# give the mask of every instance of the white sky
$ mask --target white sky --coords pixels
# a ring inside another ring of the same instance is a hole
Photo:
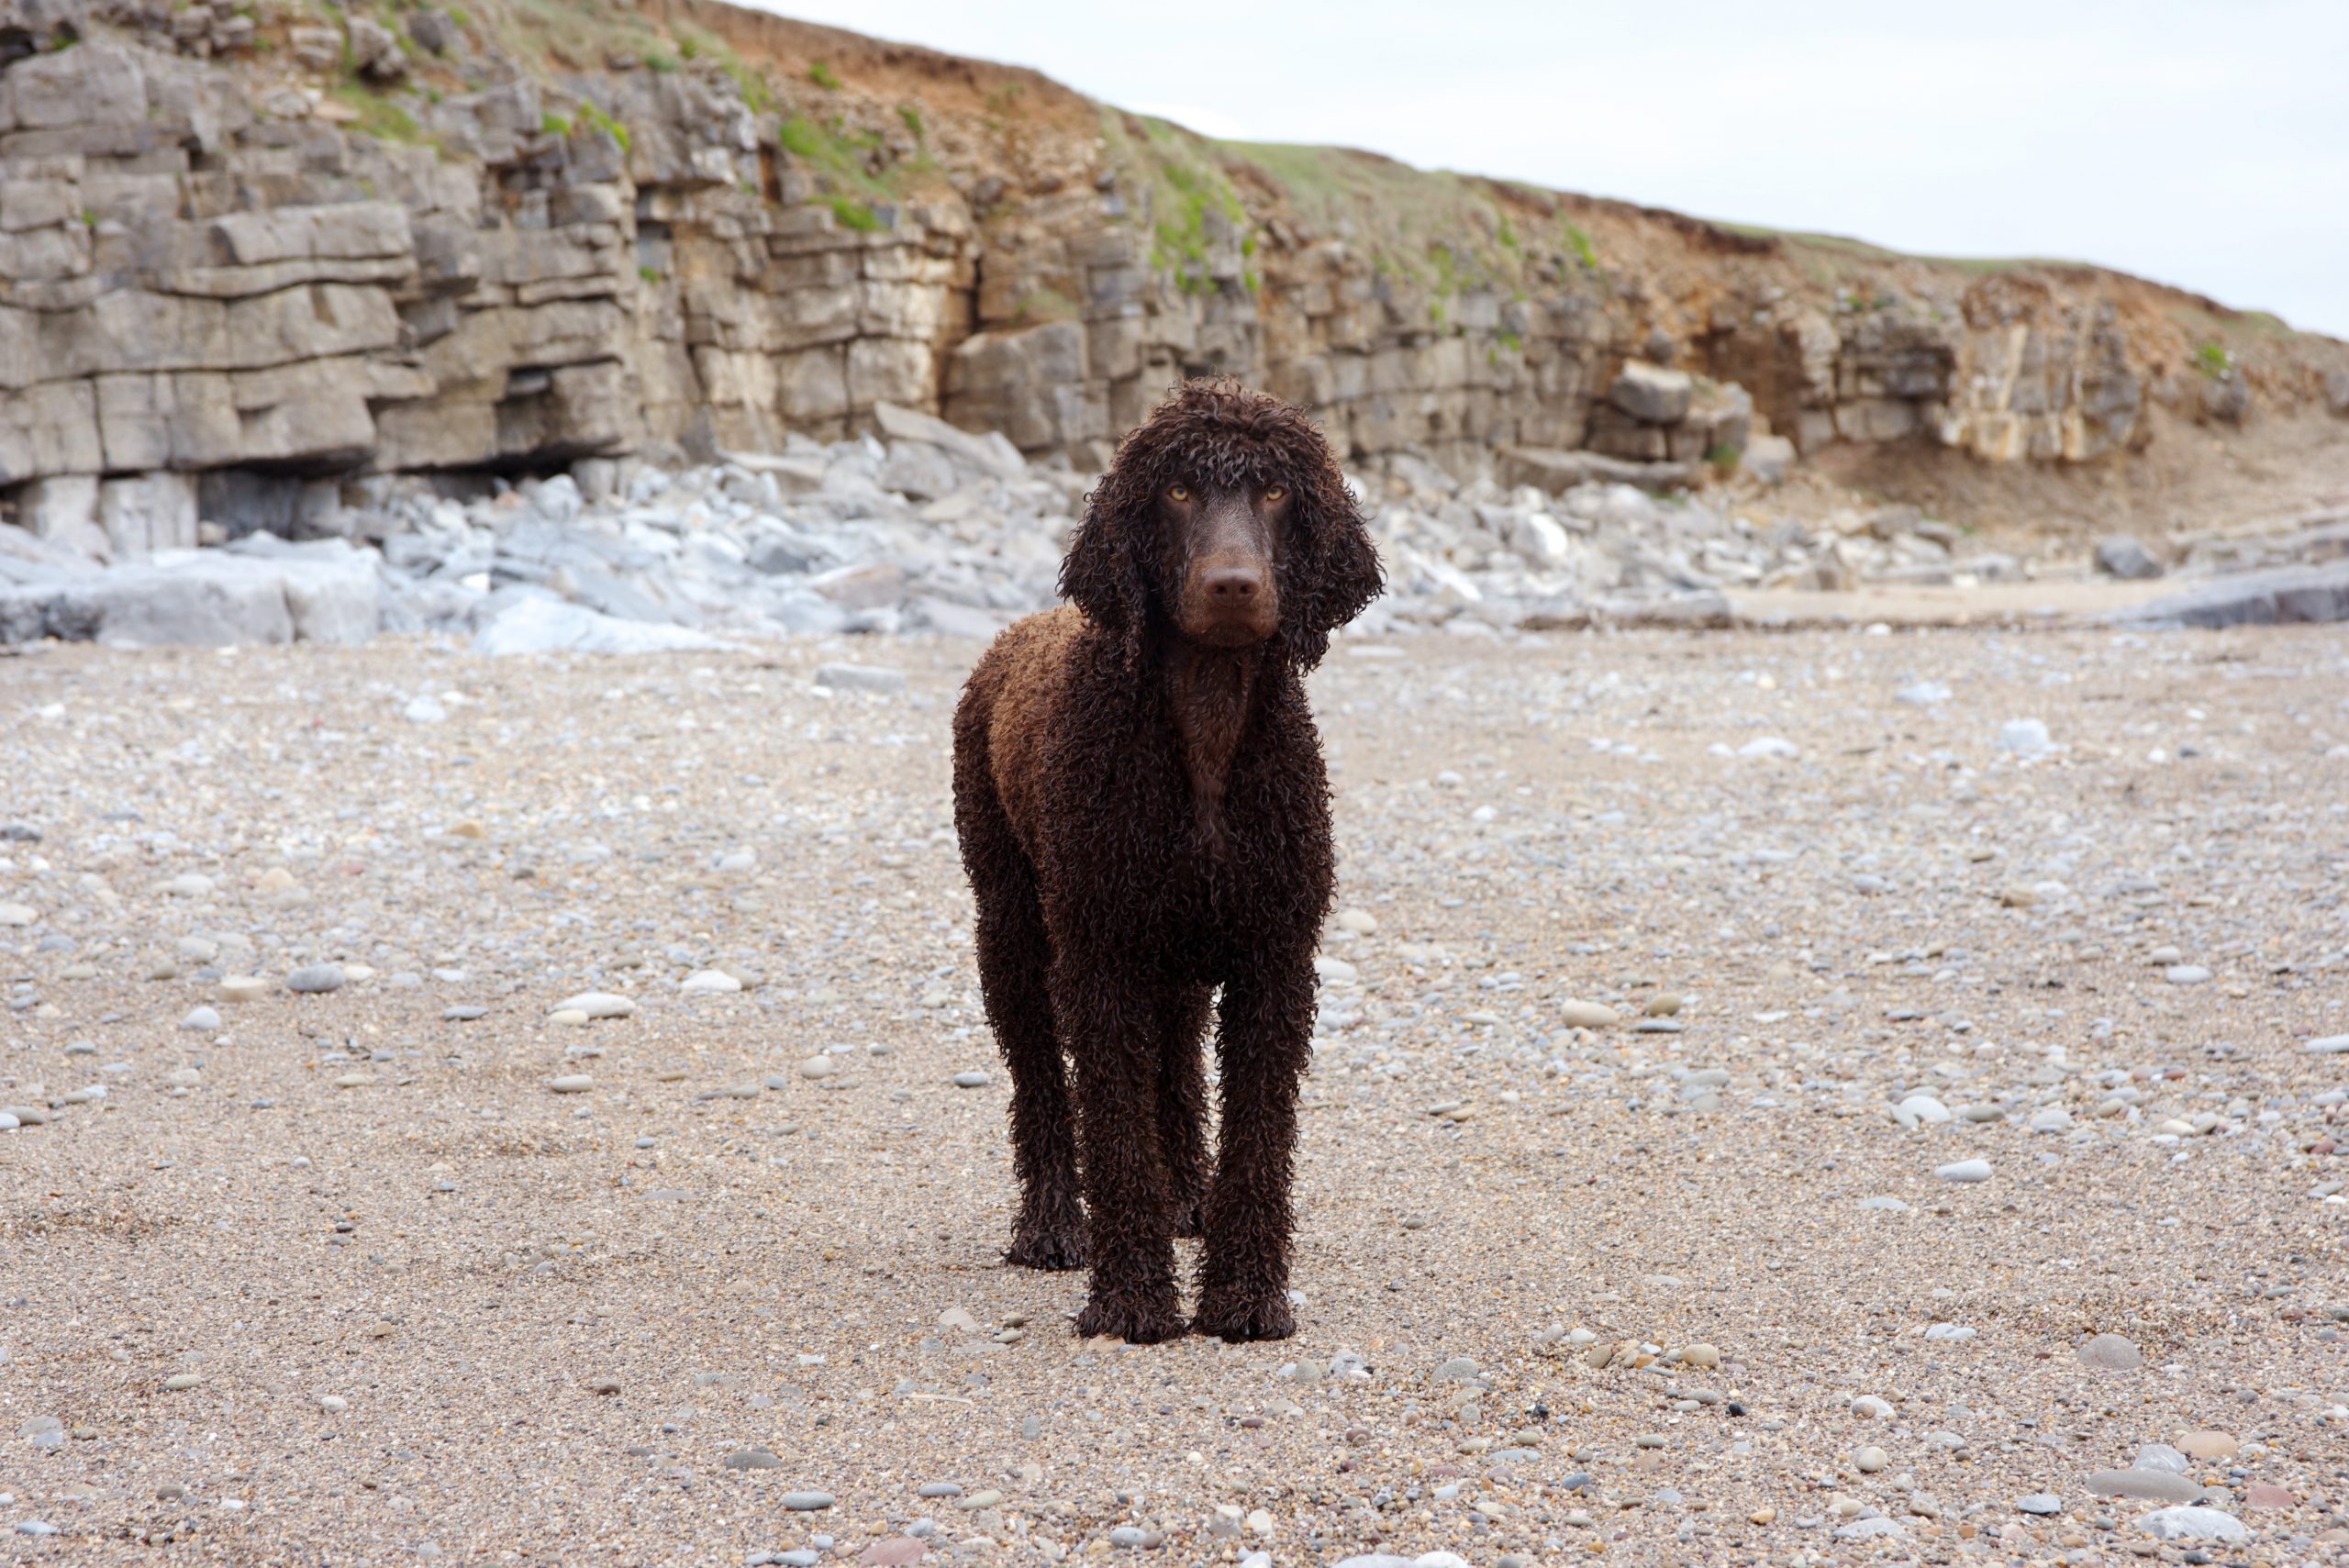
[[[1963,4],[1525,2],[1503,0],[1366,0],[1323,6],[1226,0],[769,0],[769,8],[883,37],[1036,67],[1086,94],[1224,137],[1357,145],[1405,160],[1775,227],[1835,232],[1928,254],[2050,256],[2099,261],[2349,338],[2349,0],[1964,0]]]

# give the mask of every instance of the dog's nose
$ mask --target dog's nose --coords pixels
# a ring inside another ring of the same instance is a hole
[[[1260,595],[1264,590],[1264,574],[1261,569],[1253,566],[1225,566],[1208,569],[1204,574],[1203,585],[1211,600],[1219,604],[1233,606],[1246,605]]]

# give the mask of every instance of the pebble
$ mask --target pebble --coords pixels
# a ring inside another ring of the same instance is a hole
[[[2297,1499],[2288,1488],[2268,1483],[2254,1483],[2245,1490],[2244,1502],[2246,1507],[2260,1508],[2288,1508],[2295,1506]]]
[[[1612,1027],[1620,1022],[1620,1015],[1612,1008],[1601,1004],[1580,1000],[1569,999],[1559,1005],[1559,1018],[1565,1026],[1596,1029]]]
[[[594,1019],[632,1018],[638,1011],[638,1003],[626,995],[602,992],[588,992],[574,995],[559,1004],[557,1010],[578,1011]]]
[[[2040,1516],[2053,1516],[2062,1512],[2062,1499],[2054,1494],[2038,1493],[2026,1496],[2016,1501],[2015,1507],[2024,1513]]]
[[[589,1393],[602,1396],[612,1396],[619,1394],[621,1385],[617,1378],[606,1377],[591,1379],[588,1385]]]
[[[1951,1121],[1953,1113],[1942,1101],[1931,1095],[1916,1095],[1903,1099],[1897,1108],[1919,1123],[1938,1125]]]
[[[1872,1444],[1857,1449],[1853,1457],[1854,1465],[1863,1473],[1876,1474],[1886,1469],[1890,1462],[1888,1454],[1883,1448]]]
[[[225,1003],[239,1004],[258,1001],[269,994],[269,983],[259,977],[245,975],[231,975],[220,981],[218,990],[220,999]]]
[[[484,1005],[462,1004],[446,1007],[440,1015],[442,1021],[473,1021],[485,1016],[489,1010]]]
[[[802,1078],[812,1080],[818,1080],[834,1076],[840,1072],[840,1063],[838,1059],[829,1054],[821,1054],[806,1059],[801,1064],[798,1071]]]
[[[2204,1488],[2185,1474],[2165,1470],[2131,1469],[2090,1473],[2085,1484],[2087,1491],[2096,1496],[2147,1501],[2179,1503],[2189,1502],[2200,1496]]]
[[[1972,1159],[1937,1167],[1934,1173],[1941,1179],[1959,1184],[1976,1184],[1990,1181],[1994,1170],[1987,1160]]]
[[[2114,1371],[2137,1370],[2144,1364],[2143,1355],[2133,1342],[2121,1335],[2106,1333],[2094,1336],[2078,1347],[2076,1356],[2082,1364]]]
[[[321,1409],[328,1413],[339,1413],[348,1409],[348,1401],[340,1396],[329,1395],[322,1396],[319,1402]]]
[[[927,1499],[960,1497],[964,1495],[964,1488],[959,1484],[949,1480],[924,1484],[918,1488],[918,1496]]]
[[[813,684],[837,690],[855,690],[877,692],[892,692],[905,689],[907,679],[902,671],[885,666],[834,663],[819,666],[813,676]]]
[[[1375,936],[1380,926],[1373,913],[1359,907],[1349,907],[1339,914],[1335,922],[1340,929],[1361,937]]]
[[[2188,1473],[2190,1462],[2187,1455],[2176,1448],[2164,1444],[2141,1445],[2132,1467],[2141,1471],[2165,1472],[2183,1475]]]
[[[181,1029],[201,1031],[217,1031],[222,1026],[221,1015],[210,1006],[199,1006],[188,1011],[178,1026]]]
[[[926,1541],[908,1535],[884,1538],[870,1544],[859,1556],[857,1561],[866,1568],[904,1568],[920,1560],[928,1551]]]
[[[14,902],[0,903],[0,927],[20,928],[31,926],[39,917],[38,911],[30,906]]]
[[[989,1488],[959,1499],[955,1505],[958,1509],[974,1512],[996,1506],[1002,1502],[1004,1495],[1000,1490]]]
[[[1894,1413],[1894,1407],[1888,1402],[1876,1396],[1863,1396],[1854,1400],[1850,1407],[1852,1414],[1865,1419],[1888,1419]]]
[[[759,1470],[782,1468],[784,1462],[769,1450],[758,1447],[748,1447],[727,1453],[722,1462],[725,1468],[740,1471]]]
[[[202,1374],[189,1373],[175,1374],[164,1380],[162,1386],[167,1391],[183,1391],[195,1387],[203,1382]]]
[[[2036,719],[2017,719],[2008,721],[2001,727],[1997,744],[2000,750],[2021,755],[2036,755],[2049,750],[2052,744],[2051,734],[2045,722]]]
[[[818,1511],[830,1508],[836,1500],[832,1494],[820,1491],[798,1491],[785,1494],[780,1500],[781,1507],[790,1511]]]
[[[586,1093],[592,1089],[593,1080],[591,1074],[580,1073],[561,1075],[549,1079],[547,1087],[554,1094],[564,1095]]]
[[[1668,1018],[1676,1016],[1684,1007],[1684,997],[1677,993],[1664,992],[1650,999],[1643,1010],[1646,1016],[1652,1018]]]
[[[2216,1508],[2187,1506],[2164,1508],[2145,1515],[2139,1522],[2140,1528],[2160,1540],[2210,1540],[2232,1543],[2248,1540],[2251,1532],[2240,1520]]]
[[[740,993],[743,988],[742,983],[734,976],[718,969],[705,969],[690,974],[680,985],[680,990],[689,995]]]
[[[348,976],[343,965],[332,962],[298,967],[287,976],[286,984],[289,989],[301,994],[323,994],[339,990],[346,984]]]
[[[1718,1348],[1708,1342],[1698,1341],[1684,1347],[1680,1354],[1683,1364],[1708,1369],[1720,1366],[1721,1354]]]
[[[1863,1518],[1838,1528],[1834,1533],[1839,1540],[1864,1540],[1901,1537],[1904,1533],[1898,1522],[1888,1518],[1880,1517]]]
[[[2303,1048],[2306,1053],[2318,1055],[2339,1054],[2349,1054],[2349,1033],[2310,1040]]]
[[[965,1070],[953,1074],[952,1081],[955,1086],[966,1089],[987,1087],[991,1081],[990,1074],[983,1070]]]
[[[445,721],[449,715],[442,704],[429,695],[417,696],[407,703],[402,710],[404,717],[409,722],[421,725],[438,724]]]
[[[1958,1119],[1974,1124],[1984,1124],[2002,1120],[2006,1114],[2005,1108],[1993,1104],[1982,1103],[1974,1103],[1959,1106],[1955,1113]]]
[[[2205,983],[2211,978],[2211,971],[2202,965],[2189,964],[2174,964],[2165,969],[2165,979],[2170,984],[2179,985],[2192,985]]]
[[[2177,1440],[2176,1446],[2188,1460],[2213,1462],[2233,1458],[2239,1452],[2239,1441],[2233,1434],[2222,1430],[2206,1429],[2187,1432]]]

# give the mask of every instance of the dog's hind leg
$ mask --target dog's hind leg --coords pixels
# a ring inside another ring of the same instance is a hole
[[[974,942],[985,1012],[1011,1076],[1010,1132],[1021,1203],[1007,1260],[1020,1266],[1052,1270],[1079,1269],[1088,1259],[1073,1103],[1048,992],[1052,951],[1031,870],[998,806],[989,800],[963,803],[965,855],[985,865],[985,873],[973,876],[976,910]]]
[[[1158,1106],[1162,1154],[1166,1166],[1173,1234],[1194,1239],[1204,1234],[1203,1217],[1210,1171],[1206,1139],[1206,1094],[1202,1045],[1211,992],[1203,986],[1184,986],[1168,1010],[1160,1046]]]

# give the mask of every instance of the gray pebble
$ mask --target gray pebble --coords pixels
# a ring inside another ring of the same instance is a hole
[[[2095,1336],[2081,1345],[2075,1353],[2082,1364],[2107,1370],[2122,1371],[2136,1370],[2143,1365],[2143,1354],[2131,1340],[2121,1335],[2107,1333]]]
[[[783,1461],[767,1449],[754,1447],[739,1450],[726,1455],[723,1462],[725,1468],[740,1471],[781,1468]]]
[[[816,1511],[831,1508],[836,1499],[832,1494],[819,1491],[803,1491],[785,1494],[781,1499],[781,1506],[788,1511]]]
[[[300,967],[288,975],[286,983],[289,989],[300,994],[322,994],[336,991],[346,984],[347,976],[343,965],[333,962],[323,962]]]
[[[792,1568],[811,1568],[821,1560],[819,1551],[807,1548],[798,1548],[778,1553],[772,1560],[774,1563],[785,1564]]]
[[[461,1004],[446,1007],[440,1016],[443,1021],[472,1021],[485,1016],[489,1009],[484,1006],[470,1004]]]
[[[221,1017],[216,1009],[208,1006],[199,1006],[190,1010],[178,1026],[182,1029],[203,1031],[217,1031],[221,1026]]]
[[[2055,1494],[2039,1493],[2026,1496],[2017,1500],[2015,1507],[2020,1510],[2028,1514],[2042,1516],[2053,1516],[2062,1512],[2062,1501]]]
[[[1990,1180],[1994,1173],[1988,1161],[1974,1159],[1940,1166],[1934,1173],[1943,1180],[1964,1184],[1977,1184]]]
[[[918,1496],[924,1498],[946,1498],[960,1497],[964,1494],[962,1485],[949,1481],[925,1483],[918,1488]]]
[[[981,1070],[967,1070],[954,1073],[952,1082],[956,1086],[967,1089],[978,1088],[987,1086],[991,1081],[989,1073]]]

